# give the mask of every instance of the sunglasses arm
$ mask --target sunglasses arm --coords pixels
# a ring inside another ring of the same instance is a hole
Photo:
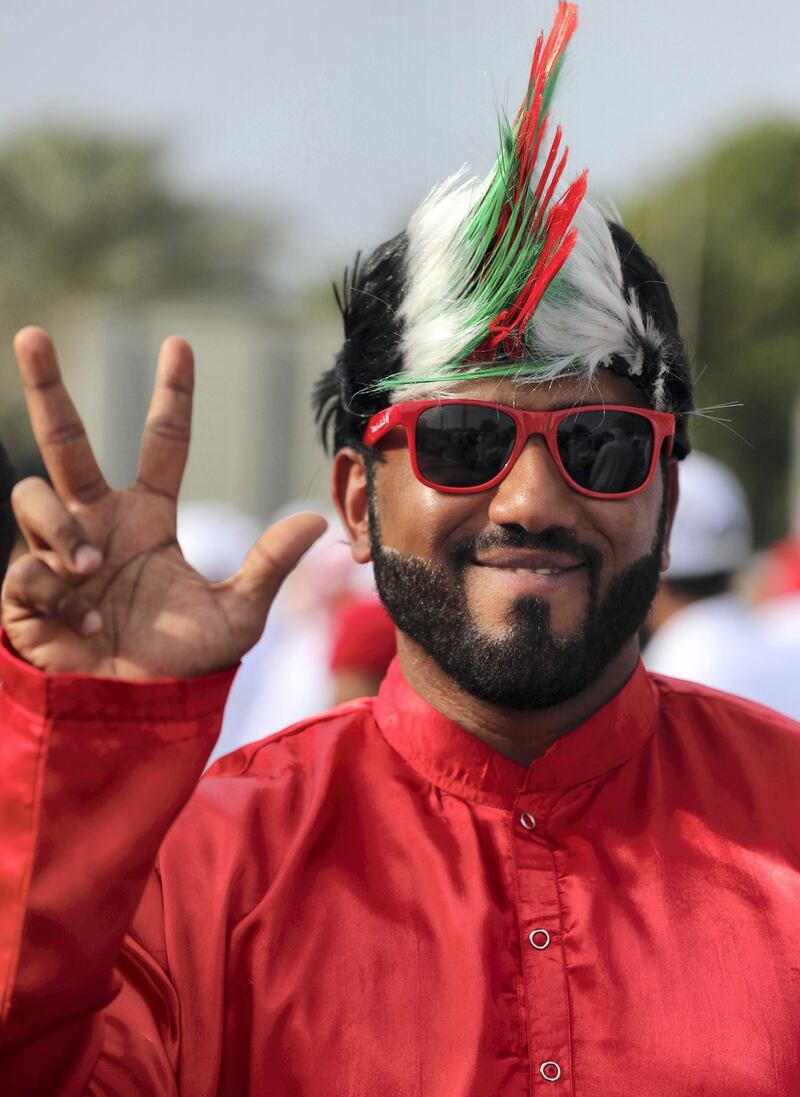
[[[372,417],[368,422],[364,432],[363,439],[364,445],[373,446],[391,430],[396,426],[401,424],[401,416],[400,409],[395,406],[390,406]]]
[[[676,423],[674,416],[670,415],[669,429],[663,438],[660,447],[662,452],[668,459],[672,457],[674,447]]]

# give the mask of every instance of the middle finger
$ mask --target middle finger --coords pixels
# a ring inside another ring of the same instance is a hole
[[[189,344],[175,336],[165,339],[160,351],[153,394],[143,433],[136,486],[176,500],[178,494],[187,458],[190,438],[193,389],[193,356]]]

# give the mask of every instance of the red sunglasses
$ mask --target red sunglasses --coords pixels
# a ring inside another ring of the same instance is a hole
[[[675,418],[672,414],[619,405],[586,405],[550,411],[531,411],[484,401],[440,399],[400,403],[384,409],[369,420],[362,440],[371,447],[397,426],[405,430],[413,473],[421,483],[446,493],[474,493],[494,487],[509,473],[531,435],[542,435],[552,458],[568,486],[589,497],[618,500],[645,490],[652,481],[663,448],[671,456],[675,431]]]

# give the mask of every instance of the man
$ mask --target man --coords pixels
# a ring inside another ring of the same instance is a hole
[[[708,455],[694,451],[682,464],[680,497],[670,537],[670,565],[663,578],[645,627],[652,633],[644,652],[644,662],[651,671],[697,682],[765,704],[796,719],[800,718],[800,683],[793,671],[800,660],[800,647],[783,638],[759,612],[750,609],[735,588],[738,575],[750,561],[752,549],[752,535],[749,509],[744,491],[732,471]]]
[[[295,516],[265,533],[232,580],[210,587],[184,565],[174,538],[174,505],[188,440],[192,360],[180,340],[164,344],[136,483],[127,493],[108,490],[62,385],[50,342],[34,329],[16,343],[33,423],[56,490],[32,482],[17,491],[16,506],[32,552],[9,573],[3,617],[12,651],[3,653],[4,847],[0,936],[5,1007],[3,1080],[14,1094],[419,1095],[445,1097],[530,1094],[756,1097],[800,1091],[797,788],[800,752],[796,725],[764,710],[697,687],[651,678],[638,660],[637,634],[667,558],[666,545],[677,493],[676,459],[686,452],[690,386],[671,302],[660,277],[629,236],[582,202],[580,179],[553,202],[558,141],[535,154],[574,8],[560,4],[552,35],[537,45],[529,94],[487,186],[435,191],[408,229],[355,272],[345,303],[346,344],[318,394],[318,410],[335,437],[334,495],[357,560],[373,559],[380,592],[398,628],[398,656],[376,700],[358,700],[221,760],[193,792],[215,737],[232,666],[256,636],[279,580],[321,529],[315,517]],[[625,460],[603,461],[601,483],[594,462],[607,444],[625,447]]]

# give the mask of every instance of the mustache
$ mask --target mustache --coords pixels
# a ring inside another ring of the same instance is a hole
[[[479,553],[491,550],[514,549],[547,551],[570,556],[593,572],[599,568],[601,561],[600,552],[592,545],[580,541],[572,530],[562,527],[552,526],[534,534],[519,526],[509,526],[491,530],[486,530],[476,536],[465,538],[452,547],[449,554],[451,565],[460,572],[469,564],[474,562]]]

